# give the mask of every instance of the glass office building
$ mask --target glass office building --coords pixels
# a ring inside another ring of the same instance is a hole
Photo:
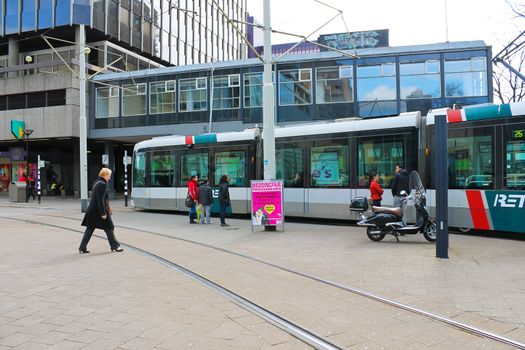
[[[247,0],[2,0],[0,4],[0,125],[9,125],[12,120],[23,121],[26,128],[34,130],[30,138],[29,154],[25,154],[23,141],[14,139],[8,128],[0,128],[0,169],[5,180],[17,179],[26,168],[36,169],[36,155],[49,162],[42,172],[43,190],[50,192],[48,174],[56,174],[55,178],[63,185],[66,195],[78,194],[79,186],[79,55],[80,25],[84,25],[86,42],[90,49],[87,59],[88,81],[107,72],[127,72],[170,66],[179,66],[245,58],[246,46],[240,41],[247,31],[245,25]],[[110,166],[115,172],[115,190],[122,190],[123,163],[115,160],[127,151],[130,155],[135,141],[111,136],[95,139],[88,129],[88,181],[95,179],[101,166],[100,154],[110,154]],[[166,101],[173,86],[168,83],[151,87],[159,96],[159,103],[150,107],[162,115],[171,109]],[[124,115],[143,113],[140,95],[125,97],[132,102],[121,110]],[[186,104],[188,110],[200,110],[206,107],[205,97],[200,96],[189,87],[188,93],[196,98]],[[106,114],[112,115],[114,90],[106,91],[108,106]],[[88,110],[94,107],[87,95]],[[13,159],[11,154],[22,154],[21,158]],[[101,101],[98,107],[100,113],[104,113]],[[196,99],[201,98],[200,106]],[[2,185],[0,191],[6,190]]]
[[[5,0],[0,8],[0,37],[18,36],[30,32],[36,32],[65,39],[71,39],[67,32],[72,30],[71,26],[83,24],[87,26],[88,41],[99,40],[106,38],[122,47],[142,54],[164,65],[181,65],[207,62],[211,61],[240,59],[246,56],[241,44],[245,29],[241,24],[238,31],[226,18],[236,23],[246,20],[246,0],[219,0],[219,8],[211,1],[197,0],[41,0]]]

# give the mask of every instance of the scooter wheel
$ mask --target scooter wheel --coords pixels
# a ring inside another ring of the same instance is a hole
[[[385,236],[385,232],[384,234],[378,227],[367,227],[367,235],[370,240],[375,241],[377,242],[382,240]]]
[[[437,227],[435,222],[430,223],[432,224],[426,226],[425,231],[424,229],[423,234],[426,240],[430,242],[435,242],[437,238]]]

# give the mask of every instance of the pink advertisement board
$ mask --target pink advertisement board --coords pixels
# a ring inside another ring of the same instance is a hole
[[[252,203],[251,209],[252,225],[255,226],[269,226],[282,225],[284,220],[283,203],[283,182],[275,180],[263,180],[259,181],[251,181]]]

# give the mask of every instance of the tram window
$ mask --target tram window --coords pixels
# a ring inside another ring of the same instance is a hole
[[[215,155],[215,185],[219,184],[220,177],[227,174],[230,180],[229,184],[232,186],[244,186],[246,178],[246,151],[224,151],[222,152],[217,152]]]
[[[276,150],[276,174],[277,179],[283,179],[285,187],[304,187],[304,173],[303,150],[301,147],[290,145],[277,145]]]
[[[181,167],[180,165],[181,172],[180,176],[181,182],[181,186],[186,186],[192,175],[196,175],[200,178],[208,177],[208,151],[200,151],[189,151],[188,153],[181,155]]]
[[[525,141],[519,141],[508,141],[506,145],[506,169],[505,186],[509,189],[525,189]],[[519,130],[523,135],[524,130]]]
[[[146,153],[142,152],[138,152],[134,155],[133,178],[133,187],[145,187],[146,173]]]
[[[381,138],[374,139],[358,140],[358,169],[357,178],[358,187],[365,188],[369,186],[369,176],[371,172],[376,172],[379,176],[379,182],[382,187],[390,188],[393,179],[395,164],[403,164],[405,159],[404,152],[403,141],[399,140],[385,140]]]
[[[150,155],[150,187],[172,187],[174,184],[175,167],[175,163],[174,156],[169,154],[171,152],[166,151],[164,152],[155,152]]]
[[[311,175],[310,180],[310,185],[313,187],[345,187],[349,185],[349,178],[348,174],[349,170],[348,153],[348,145],[332,145],[328,146],[311,147],[310,168]]]
[[[485,189],[494,188],[494,171],[493,152],[492,148],[493,142],[492,135],[488,134],[493,129],[467,129],[465,130],[455,130],[449,134],[448,145],[448,160],[449,182],[449,188],[481,188]],[[477,134],[471,135],[475,132]]]

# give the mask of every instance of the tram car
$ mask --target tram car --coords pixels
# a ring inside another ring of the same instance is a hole
[[[433,162],[434,122],[437,115],[447,116],[448,125],[449,227],[472,229],[523,232],[525,207],[525,103],[470,106],[460,110],[440,109],[423,116],[418,112],[403,113],[397,116],[371,119],[351,118],[327,122],[279,127],[275,128],[276,156],[276,177],[284,181],[284,203],[287,216],[318,218],[341,220],[355,219],[347,208],[352,198],[369,195],[368,175],[373,171],[380,175],[380,185],[385,189],[382,205],[390,206],[394,204],[390,188],[396,164],[401,164],[408,170],[418,170],[427,190],[427,202],[432,216],[435,211],[435,200]],[[220,177],[226,173],[230,179],[231,211],[236,214],[248,214],[250,209],[250,180],[263,177],[262,133],[258,128],[241,131],[191,136],[164,136],[135,144],[134,155],[132,199],[136,208],[175,211],[186,211],[184,204],[187,192],[186,184],[192,174],[208,178],[212,187],[217,190]]]

